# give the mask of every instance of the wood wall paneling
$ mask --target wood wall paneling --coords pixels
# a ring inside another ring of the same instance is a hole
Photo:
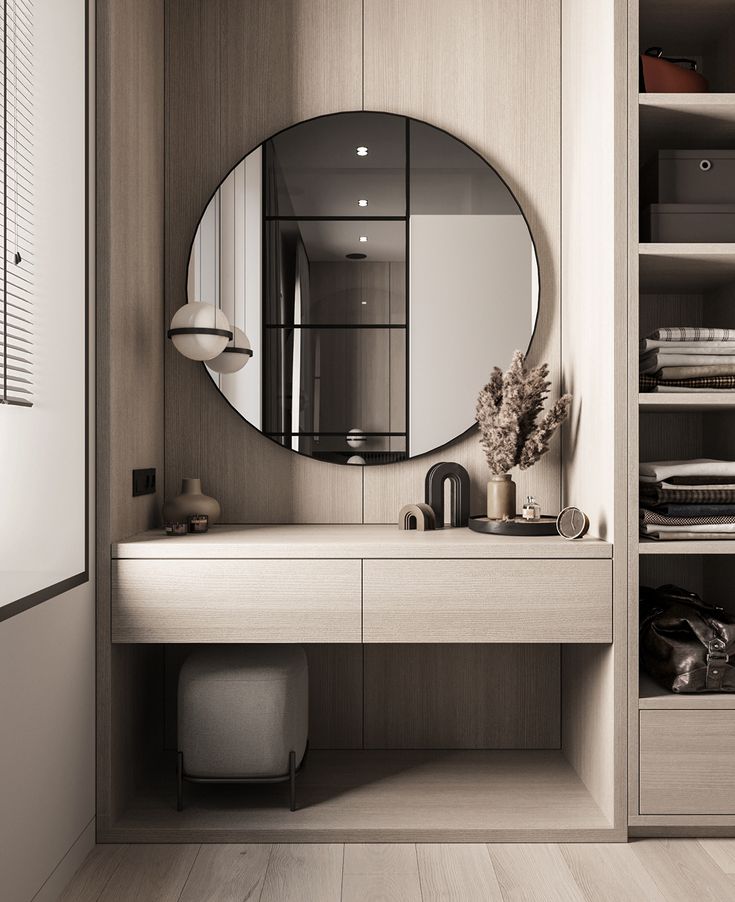
[[[101,0],[97,5],[96,155],[97,439],[97,731],[98,753],[97,786],[97,826],[103,835],[130,793],[143,757],[138,739],[145,734],[145,677],[156,663],[155,652],[132,648],[113,651],[110,644],[110,543],[156,524],[163,491],[163,278],[163,2]],[[132,498],[132,468],[156,466],[158,494]]]
[[[540,315],[530,355],[531,362],[549,361],[554,389],[558,390],[560,365],[559,286],[560,254],[559,213],[560,194],[559,175],[560,111],[559,58],[560,48],[559,7],[557,3],[456,0],[449,4],[441,0],[365,0],[365,109],[382,110],[413,116],[448,130],[482,154],[502,174],[525,212],[538,252],[541,277]],[[423,480],[428,467],[440,460],[456,460],[469,470],[472,482],[472,515],[483,513],[488,470],[474,431],[440,451],[401,464],[365,469],[365,522],[393,522],[402,504],[423,499]],[[545,511],[556,512],[560,501],[560,443],[557,437],[549,454],[532,470],[515,474],[519,498],[531,492],[540,498]],[[488,373],[498,361],[488,360]]]
[[[365,646],[365,749],[392,748],[464,748],[487,749],[534,748],[550,749],[560,747],[560,650],[558,645],[492,645],[474,644],[408,645],[379,644]]]
[[[201,2],[194,0],[167,0],[166,109],[166,317],[186,302],[186,275],[190,242],[207,201],[225,174],[243,155],[279,129],[326,112],[361,108],[361,3],[357,0],[265,0]],[[362,511],[362,475],[359,468],[336,467],[299,456],[274,444],[243,421],[217,392],[203,367],[183,358],[166,343],[166,492],[174,495],[183,476],[202,476],[205,491],[221,500],[225,522],[360,522]]]

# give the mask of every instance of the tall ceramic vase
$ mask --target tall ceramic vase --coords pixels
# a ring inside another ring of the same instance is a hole
[[[494,475],[488,482],[487,493],[487,515],[488,519],[496,520],[511,519],[516,516],[516,485],[509,474]]]
[[[202,493],[201,479],[195,478],[183,478],[182,482],[181,493],[171,500],[165,503],[163,507],[163,520],[165,524],[186,521],[192,516],[204,514],[208,517],[210,525],[219,521],[221,511],[219,502],[215,499]]]

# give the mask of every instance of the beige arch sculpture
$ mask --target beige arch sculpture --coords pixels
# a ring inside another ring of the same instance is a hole
[[[407,504],[401,508],[398,519],[398,527],[402,530],[408,530],[415,529],[421,531],[433,530],[436,526],[435,514],[431,506],[425,503],[418,503],[414,504]]]

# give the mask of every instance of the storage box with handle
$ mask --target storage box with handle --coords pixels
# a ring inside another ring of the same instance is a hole
[[[735,204],[653,204],[644,209],[641,221],[641,237],[643,241],[670,243],[735,243]]]
[[[688,149],[680,150],[662,149],[655,155],[643,169],[641,176],[641,196],[644,204],[735,204],[735,149]]]

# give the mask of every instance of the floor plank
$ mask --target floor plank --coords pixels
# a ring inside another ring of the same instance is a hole
[[[728,874],[735,875],[735,839],[703,839],[698,842],[705,852],[713,859],[716,864],[724,873]]]
[[[272,846],[265,844],[235,844],[229,845],[209,844],[202,846],[180,897],[180,902],[256,902],[260,898]]]
[[[559,845],[547,844],[489,844],[488,849],[497,879],[505,902],[586,902],[578,887],[561,853]]]
[[[419,872],[423,902],[503,902],[501,891],[487,848],[484,844],[418,844],[417,851]]]
[[[342,902],[422,902],[416,847],[412,844],[377,844],[350,844],[345,846],[342,888]]]
[[[735,899],[735,882],[704,849],[696,840],[682,839],[671,840],[659,839],[652,842],[639,841],[630,843],[630,847],[646,869],[650,873],[667,902],[689,902],[695,898],[698,902],[724,902]]]
[[[127,846],[118,865],[99,898],[101,902],[172,902],[177,902],[196,858],[200,846],[193,844],[139,844]]]
[[[587,902],[667,902],[667,897],[661,894],[655,881],[628,844],[609,844],[583,843],[560,846],[562,856]]]
[[[122,844],[109,844],[107,845],[97,845],[87,857],[75,874],[59,899],[59,902],[97,902],[106,885],[121,862],[126,846]]]
[[[260,902],[340,902],[341,893],[343,858],[343,846],[339,844],[281,844],[273,846],[262,891]]]

